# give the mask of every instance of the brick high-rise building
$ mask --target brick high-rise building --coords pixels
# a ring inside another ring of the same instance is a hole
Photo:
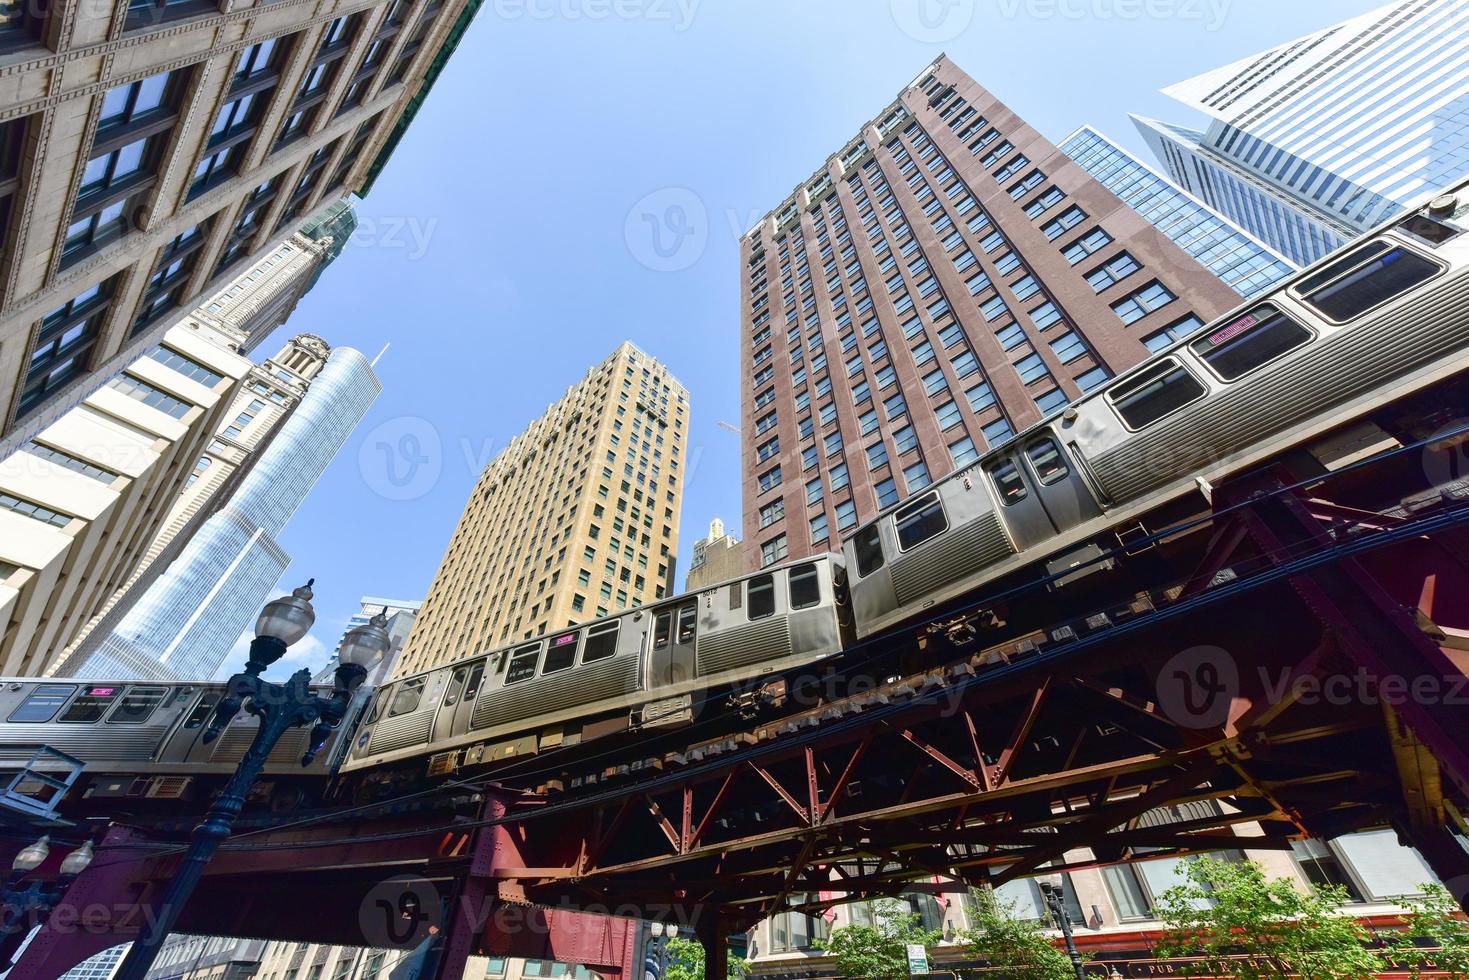
[[[480,651],[662,598],[673,591],[689,408],[687,391],[662,364],[626,342],[567,391],[490,463],[474,488],[392,676],[404,676]]]
[[[854,138],[742,239],[742,368],[747,568],[832,549],[844,532],[908,494],[967,463],[1148,354],[1147,339],[1157,332],[1187,330],[1237,304],[1241,297],[946,58],[940,57]]]
[[[53,0],[8,6],[0,30],[0,439],[17,424],[46,415],[76,387],[93,387],[147,350],[177,318],[273,247],[322,205],[369,186],[482,0],[324,0],[320,3],[218,2],[214,0],[135,0],[117,4]]]

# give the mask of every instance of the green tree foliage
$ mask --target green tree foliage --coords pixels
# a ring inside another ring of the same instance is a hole
[[[1156,951],[1159,956],[1199,958],[1183,975],[1233,978],[1237,980],[1283,980],[1300,976],[1318,980],[1370,980],[1383,965],[1382,950],[1373,948],[1373,936],[1356,918],[1341,911],[1349,896],[1345,888],[1330,885],[1303,892],[1288,878],[1267,879],[1263,867],[1253,862],[1227,862],[1205,857],[1181,865],[1186,881],[1163,892],[1155,909],[1168,928]]]
[[[667,941],[668,963],[665,980],[704,980],[705,962],[705,952],[701,943],[695,940],[684,938],[675,938]],[[731,954],[728,958],[727,977],[731,980],[741,980],[747,973],[745,960]]]
[[[1057,948],[1038,923],[1015,916],[1013,903],[1004,902],[989,889],[974,891],[975,906],[971,916],[972,926],[959,935],[958,942],[994,967],[1005,968],[1004,977],[1008,980],[1073,980],[1076,973],[1067,955]]]
[[[869,925],[851,925],[835,929],[827,939],[818,941],[819,947],[833,958],[837,970],[841,975],[850,977],[895,978],[908,976],[907,944],[920,944],[931,949],[942,940],[940,931],[923,929],[917,913],[909,913],[905,906],[894,900],[881,900],[873,904],[873,923]]]
[[[1444,974],[1457,980],[1469,977],[1469,923],[1463,916],[1458,904],[1442,885],[1423,885],[1423,896],[1404,901],[1408,909],[1403,931],[1389,939],[1388,958],[1406,967],[1412,979],[1428,974]]]

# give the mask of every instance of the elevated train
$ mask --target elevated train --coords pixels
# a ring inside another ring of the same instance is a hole
[[[1468,184],[1362,239],[1107,383],[968,466],[882,512],[847,537],[841,553],[812,557],[485,653],[386,684],[339,732],[317,765],[356,798],[372,798],[422,781],[629,730],[655,730],[687,724],[727,692],[834,656],[859,641],[914,621],[975,590],[1040,563],[1062,572],[1117,546],[1127,533],[1158,526],[1159,515],[1204,511],[1210,485],[1288,453],[1307,450],[1371,414],[1469,370],[1469,189]],[[9,744],[44,742],[79,755],[100,778],[164,776],[220,755],[197,743],[198,718],[210,685],[98,685],[11,681],[0,694],[0,762],[15,763]],[[67,718],[101,686],[119,691],[118,706],[84,724]],[[84,744],[71,736],[83,724],[104,726],[109,737]],[[136,724],[121,704],[155,701],[150,719]],[[248,719],[235,721],[222,740],[249,740]],[[284,788],[286,751],[272,773]]]

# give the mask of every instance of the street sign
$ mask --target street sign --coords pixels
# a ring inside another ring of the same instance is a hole
[[[907,944],[906,948],[910,976],[926,975],[929,971],[929,964],[925,946],[921,944]]]

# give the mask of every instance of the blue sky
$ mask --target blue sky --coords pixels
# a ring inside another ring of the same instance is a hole
[[[392,344],[378,367],[384,390],[367,418],[295,517],[281,542],[295,560],[285,581],[317,577],[317,639],[292,651],[294,659],[321,663],[362,594],[422,598],[480,469],[532,418],[625,338],[666,363],[691,391],[692,421],[679,565],[715,514],[737,528],[741,512],[739,439],[716,423],[739,421],[738,238],[877,114],[942,51],[1054,141],[1090,122],[1150,160],[1127,118],[1128,111],[1196,123],[1158,88],[1381,5],[1381,0],[545,0],[486,0],[477,19],[361,210],[360,234],[261,355],[293,332],[309,331],[372,355]],[[656,242],[644,215],[667,218]]]

